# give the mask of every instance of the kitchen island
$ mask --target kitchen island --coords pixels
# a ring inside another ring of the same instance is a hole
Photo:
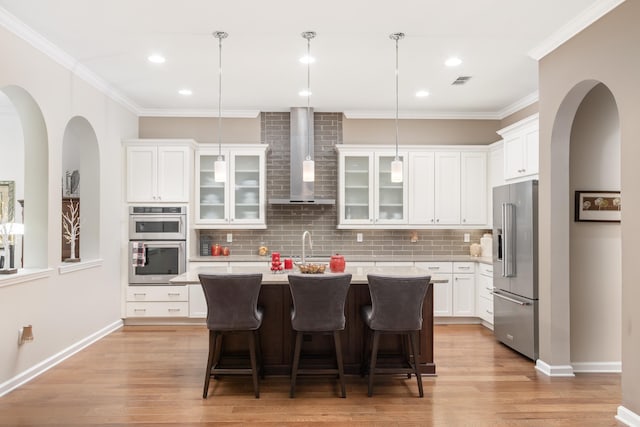
[[[291,329],[290,313],[292,302],[286,273],[272,273],[268,268],[254,267],[196,267],[170,281],[172,285],[200,284],[198,274],[262,273],[263,279],[258,304],[264,308],[263,324],[260,329],[265,375],[286,375],[290,373],[295,333]],[[353,275],[345,306],[346,326],[342,334],[342,342],[345,372],[349,374],[356,374],[360,372],[361,357],[363,349],[365,325],[360,316],[360,306],[371,304],[366,274],[374,273],[379,274],[410,276],[427,275],[426,270],[410,267],[363,267],[351,268],[347,267],[345,272]],[[422,373],[428,375],[435,375],[436,369],[433,359],[433,285],[429,284],[423,307],[423,326],[419,336],[419,368]],[[324,355],[329,361],[333,351],[333,342],[330,335],[305,336],[303,347],[304,354],[317,355],[319,362]],[[383,335],[380,344],[380,352],[390,355],[402,353],[404,342],[396,335]],[[232,354],[236,351],[245,347],[245,342],[232,336],[225,340],[225,352]]]

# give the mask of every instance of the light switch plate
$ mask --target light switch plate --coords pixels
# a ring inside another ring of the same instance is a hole
[[[232,238],[232,233],[227,233],[227,235],[226,239],[227,243],[232,243],[233,239]]]
[[[464,242],[470,242],[470,233],[464,233]]]
[[[356,241],[359,243],[363,242],[363,233],[357,233],[356,237]]]

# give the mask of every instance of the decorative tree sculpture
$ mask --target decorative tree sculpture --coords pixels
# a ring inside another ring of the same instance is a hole
[[[76,240],[80,234],[80,225],[79,204],[69,200],[68,205],[68,212],[63,213],[63,236],[65,240],[70,246],[70,257],[65,261],[73,262],[80,261],[76,256]]]

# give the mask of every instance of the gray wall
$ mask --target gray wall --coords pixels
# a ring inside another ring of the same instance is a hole
[[[405,119],[398,122],[399,141],[400,145],[488,145],[501,139],[495,132],[503,127],[500,120],[458,120],[436,119]],[[395,144],[395,121],[388,119],[345,119],[343,124],[344,134],[344,143],[349,144]]]
[[[616,103],[620,120],[621,156],[621,188],[623,200],[621,231],[622,298],[621,323],[622,357],[622,405],[636,414],[640,414],[640,312],[637,308],[640,297],[637,262],[640,252],[636,240],[640,233],[640,192],[638,188],[640,173],[637,162],[640,157],[640,145],[637,140],[640,133],[640,90],[637,79],[640,74],[640,55],[636,54],[640,40],[640,27],[637,23],[640,12],[640,1],[626,1],[539,61],[540,101],[540,153],[539,234],[540,257],[539,261],[540,331],[540,358],[551,365],[560,366],[570,363],[570,290],[570,207],[573,202],[569,184],[570,156],[569,140],[573,118],[582,99],[599,82],[604,83],[612,93]],[[598,274],[602,280],[606,280],[607,272],[603,271]]]

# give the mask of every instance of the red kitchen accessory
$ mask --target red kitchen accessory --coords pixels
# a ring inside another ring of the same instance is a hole
[[[330,261],[329,268],[330,266],[330,271],[334,273],[341,273],[345,271],[346,262],[345,261],[344,256],[337,254],[331,256]]]

